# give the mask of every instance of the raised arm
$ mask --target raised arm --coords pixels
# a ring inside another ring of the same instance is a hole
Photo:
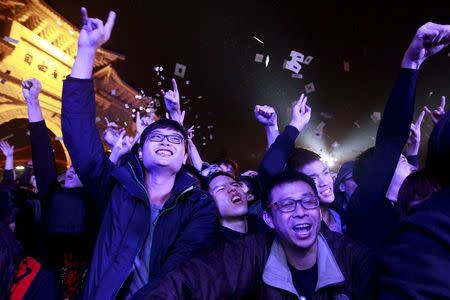
[[[293,107],[292,112],[292,116],[290,124],[285,129],[275,140],[275,141],[266,152],[260,165],[258,174],[262,186],[264,187],[272,177],[283,170],[290,154],[294,151],[295,141],[299,134],[310,120],[311,114],[311,109],[307,104],[307,97],[302,94]]]
[[[13,157],[14,151],[14,146],[10,146],[8,142],[4,140],[0,140],[0,149],[5,157],[5,165],[4,169],[3,178],[1,184],[8,186],[14,186],[14,161]]]
[[[277,120],[277,116],[276,112],[274,108],[266,105],[262,106],[260,105],[256,105],[254,111],[255,117],[259,123],[263,124],[265,129],[268,144],[267,149],[271,146],[280,133],[279,132]]]
[[[103,24],[102,20],[89,18],[86,9],[82,7],[81,12],[83,24],[78,41],[78,50],[71,76],[64,81],[62,99],[62,125],[64,142],[68,150],[77,174],[82,182],[94,196],[100,195],[93,198],[103,203],[101,190],[109,184],[111,170],[114,166],[105,153],[95,124],[95,93],[93,81],[91,77],[95,53],[97,49],[109,39],[114,24],[115,12],[110,12],[107,22]]]
[[[414,109],[415,94],[418,70],[426,58],[444,48],[444,44],[449,44],[448,27],[432,23],[428,23],[419,28],[404,56],[398,76],[386,105],[382,120],[378,129],[376,143],[373,156],[361,180],[350,201],[348,209],[350,217],[349,232],[352,237],[365,242],[369,245],[377,245],[381,241],[377,239],[388,233],[380,233],[378,237],[372,237],[367,232],[377,232],[376,225],[384,221],[377,216],[377,212],[381,211],[386,203],[382,201],[385,197],[401,154],[409,135]],[[379,218],[373,221],[372,218]]]
[[[29,122],[30,138],[32,154],[32,158],[36,181],[38,192],[41,199],[45,199],[51,192],[53,190],[59,187],[56,165],[50,137],[42,113],[39,100],[39,95],[42,89],[41,83],[36,79],[33,78],[22,82],[22,92],[26,102]]]

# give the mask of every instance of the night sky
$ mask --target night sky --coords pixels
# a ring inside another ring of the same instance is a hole
[[[105,19],[110,8],[118,14],[111,39],[104,47],[125,55],[126,61],[113,63],[121,77],[137,89],[143,89],[148,94],[155,94],[158,88],[154,66],[163,66],[165,79],[163,86],[168,89],[176,62],[187,65],[186,78],[178,80],[181,94],[192,100],[181,108],[187,110],[187,124],[201,126],[196,132],[196,143],[204,160],[210,161],[223,156],[237,160],[244,168],[256,168],[266,146],[264,128],[254,120],[253,109],[256,104],[267,104],[276,107],[280,129],[288,122],[287,107],[296,100],[306,84],[313,82],[317,91],[308,95],[313,114],[309,132],[299,139],[300,143],[324,155],[332,153],[332,142],[337,141],[340,145],[332,154],[342,161],[355,157],[359,151],[373,145],[377,125],[372,122],[370,115],[375,111],[382,112],[400,64],[402,56],[417,28],[425,22],[450,23],[448,1],[429,1],[410,7],[398,8],[401,4],[395,1],[397,8],[392,7],[393,1],[370,3],[364,1],[357,5],[338,1],[333,5],[322,1],[211,1],[207,2],[189,1],[82,1],[52,0],[47,2],[76,26],[80,26],[79,9],[84,4],[88,9],[90,16]],[[449,48],[423,65],[417,93],[417,109],[424,105],[437,106],[441,95],[450,96],[450,59],[447,55]],[[302,68],[303,79],[291,79],[291,72],[282,68],[283,61],[288,58],[292,49],[315,57],[310,65]],[[315,138],[311,132],[322,121],[326,122],[322,139]],[[271,56],[269,66],[254,62],[255,53]],[[423,154],[428,134],[431,129],[431,120],[425,119],[423,126]],[[350,62],[350,72],[344,72],[343,60]],[[324,119],[319,112],[331,114],[333,119]],[[202,147],[203,137],[207,138],[207,145]],[[257,36],[264,44],[257,42],[252,36]],[[354,121],[358,122],[362,128],[355,128]],[[209,133],[213,133],[213,140],[209,141]],[[209,124],[215,127],[211,130],[206,129]]]

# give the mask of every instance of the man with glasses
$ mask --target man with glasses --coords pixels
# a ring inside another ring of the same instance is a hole
[[[88,18],[86,9],[82,8],[82,19],[83,23],[78,42],[78,51],[71,74],[64,82],[62,101],[62,125],[64,141],[80,179],[92,195],[103,215],[102,221],[89,271],[83,286],[81,299],[128,299],[146,284],[156,284],[161,276],[175,268],[182,262],[215,242],[216,225],[216,208],[206,192],[200,190],[195,184],[195,179],[180,170],[187,158],[186,149],[187,136],[183,127],[176,121],[165,119],[154,122],[143,131],[140,138],[141,159],[135,152],[129,154],[121,166],[117,166],[109,160],[104,151],[95,123],[95,94],[92,76],[92,71],[96,50],[108,40],[114,23],[115,13],[111,12],[105,25],[101,20]]]
[[[186,261],[177,269],[167,274],[158,287],[146,295],[145,299],[301,299],[374,299],[372,256],[367,249],[326,228],[321,229],[321,213],[318,194],[314,181],[302,173],[287,171],[274,176],[266,188],[266,195],[263,199],[264,212],[263,217],[267,225],[273,229],[275,235],[264,233],[246,236],[231,243],[223,243],[203,255]]]

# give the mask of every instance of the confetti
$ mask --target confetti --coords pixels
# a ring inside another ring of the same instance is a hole
[[[30,135],[30,131],[28,131],[25,133],[29,136]]]
[[[291,58],[291,60],[289,61],[285,60],[283,64],[283,68],[286,69],[287,69],[298,74],[301,69],[301,67],[300,63],[303,63],[304,59],[304,55],[301,53],[292,50],[290,54]]]
[[[101,118],[100,117],[96,117],[95,122],[96,120],[96,123],[101,121]]]
[[[200,129],[202,127],[199,125],[198,124],[197,129]]]
[[[206,140],[206,137],[204,136],[201,138],[204,140]]]
[[[213,135],[211,133],[209,136],[210,141],[211,140],[213,140]]]
[[[196,97],[199,99],[200,99],[204,98],[201,96]]]
[[[346,61],[344,61],[343,65],[344,63],[344,71],[346,72],[350,72],[350,63]]]
[[[142,96],[140,95],[135,95],[135,98],[141,100],[142,98]]]
[[[123,126],[128,126],[127,122],[122,123],[125,125]]]
[[[17,44],[19,43],[19,40],[17,40],[8,36],[4,36],[3,39],[5,41],[10,43]]]
[[[141,111],[144,109],[141,105],[139,108],[140,112]]]
[[[256,54],[255,57],[255,62],[261,63],[263,61],[264,55],[262,54]]]
[[[148,107],[146,110],[147,113],[150,113],[151,111],[150,107],[149,109]]]
[[[127,110],[129,108],[129,104],[127,103],[124,104],[124,105]]]
[[[268,54],[266,57],[265,64],[265,66],[268,67],[269,61],[270,59]]]
[[[252,37],[257,41],[262,44],[264,44],[264,42],[255,36]]]
[[[111,95],[114,96],[116,96],[116,89],[112,89],[111,91]]]
[[[307,94],[310,93],[314,92],[315,90],[314,84],[312,83],[308,83],[310,84],[305,85],[305,91]]]
[[[430,91],[429,96],[430,98],[433,94],[433,91]]]
[[[162,82],[160,80],[158,83],[158,86],[161,86],[162,84]]]
[[[325,127],[326,123],[324,122],[320,122],[318,126],[315,129],[315,136],[319,138],[322,137],[323,133],[323,128]]]
[[[310,56],[307,56],[304,61],[303,63],[307,65],[309,65],[311,61],[312,61],[314,57]]]
[[[190,81],[188,80],[186,80],[186,85],[189,85],[190,83]]]
[[[195,116],[195,119],[198,119],[199,117],[197,113]]]
[[[133,119],[134,118],[137,116],[134,114],[131,115]]]
[[[303,75],[302,74],[298,74],[292,73],[291,76],[292,78],[301,79],[303,78]]]
[[[206,146],[206,143],[202,143],[202,146]]]
[[[211,129],[215,126],[211,125],[208,125],[207,128],[209,129]]]
[[[332,119],[333,117],[333,115],[325,112],[321,112],[320,115],[325,118],[328,119]]]
[[[183,78],[185,74],[186,68],[186,66],[178,63],[176,63],[174,74],[176,76]]]
[[[381,119],[381,112],[373,112],[371,116],[370,117],[374,123],[378,123]]]
[[[360,128],[361,128],[358,122],[359,121],[356,121],[352,123],[359,129]]]
[[[136,110],[134,107],[132,110],[133,113],[137,111]]]

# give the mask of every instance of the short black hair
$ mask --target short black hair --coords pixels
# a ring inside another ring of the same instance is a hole
[[[309,185],[313,191],[316,196],[318,196],[317,188],[312,178],[302,173],[298,172],[294,170],[289,170],[276,174],[270,181],[264,189],[264,195],[262,198],[262,206],[265,211],[270,203],[270,194],[273,189],[277,186],[284,184],[297,182],[301,181]]]
[[[290,155],[287,161],[287,169],[292,170],[297,170],[312,162],[322,159],[321,158],[317,153],[303,148],[295,148]]]
[[[208,191],[209,187],[209,185],[212,181],[215,178],[219,176],[226,176],[236,181],[236,179],[229,173],[221,171],[217,171],[212,173],[208,176],[203,178],[202,182],[202,186],[203,190]]]
[[[184,141],[185,147],[188,139],[187,133],[183,126],[179,123],[176,121],[169,119],[161,119],[152,123],[147,127],[144,130],[141,135],[140,139],[140,143],[141,147],[144,145],[148,135],[153,131],[157,129],[164,128],[166,128],[174,130],[180,133],[183,137],[185,142]]]
[[[426,161],[426,167],[431,174],[437,179],[440,185],[444,188],[450,187],[450,111],[447,111],[445,114],[435,126],[430,136],[428,144],[428,149]]]

